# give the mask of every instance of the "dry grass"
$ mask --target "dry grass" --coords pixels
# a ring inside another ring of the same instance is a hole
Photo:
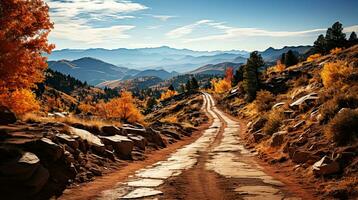
[[[326,88],[333,87],[337,84],[334,83],[341,82],[347,77],[354,72],[354,70],[352,66],[348,66],[348,63],[341,60],[339,60],[335,62],[329,62],[325,64],[320,74],[323,84]]]
[[[117,121],[112,121],[96,119],[84,119],[73,116],[68,116],[64,118],[47,117],[43,117],[35,114],[29,113],[20,118],[24,121],[31,122],[38,122],[47,123],[51,122],[53,123],[57,122],[64,123],[70,125],[77,124],[82,124],[86,126],[92,126],[96,127],[101,128],[102,126],[111,125],[121,126],[121,123]]]
[[[275,99],[274,95],[268,91],[262,90],[260,90],[257,94],[256,98],[254,102],[256,109],[258,113],[263,112],[265,112],[271,109],[274,103]]]
[[[178,123],[178,120],[176,116],[169,116],[167,117],[166,117],[162,119],[161,118],[161,122],[174,123]]]
[[[267,117],[267,121],[264,126],[263,128],[263,132],[268,135],[271,135],[276,132],[280,130],[279,129],[282,123],[282,121],[284,118],[284,117],[281,111],[277,110],[270,112]]]
[[[329,123],[325,130],[325,133],[327,137],[331,138],[339,145],[346,145],[350,143],[354,143],[358,137],[358,110],[346,109],[338,113]]]
[[[316,54],[310,55],[307,59],[306,61],[311,62],[321,57],[322,55],[318,53]]]

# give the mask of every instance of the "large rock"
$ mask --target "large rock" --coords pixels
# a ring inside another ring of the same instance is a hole
[[[56,133],[56,138],[62,143],[66,144],[73,149],[77,149],[79,146],[79,142],[76,140],[80,137],[79,136],[73,135],[69,135],[58,133],[57,135]]]
[[[95,154],[102,155],[104,154],[106,149],[100,138],[93,134],[85,130],[72,127],[69,127],[69,130],[72,135],[79,136],[83,141],[87,141],[88,144],[90,148]]]
[[[17,120],[17,118],[15,114],[7,108],[3,106],[0,106],[0,125],[5,125],[15,123]]]
[[[270,141],[270,145],[273,147],[281,146],[283,144],[284,138],[287,133],[286,131],[279,131],[281,132],[277,132],[273,134]]]
[[[259,117],[258,119],[254,121],[251,125],[252,132],[256,132],[257,131],[263,127],[267,120],[267,119],[263,117]]]
[[[181,138],[176,132],[166,129],[164,130],[162,130],[161,133],[162,134],[166,135],[173,138],[177,140],[180,140]]]
[[[39,192],[44,186],[47,182],[49,177],[49,171],[42,166],[38,157],[34,154],[29,152],[25,152],[19,155],[10,151],[6,151],[6,153],[10,153],[5,161],[0,163],[0,172],[1,176],[0,181],[0,189],[1,197],[5,199],[30,199]],[[0,152],[4,153],[3,151]]]
[[[25,145],[26,149],[37,154],[42,160],[49,161],[55,161],[59,159],[63,154],[64,152],[62,148],[51,140],[47,138],[42,138],[39,140],[35,141],[26,143]]]
[[[304,151],[294,151],[294,152],[289,154],[291,158],[294,161],[292,162],[299,163],[304,163],[311,159],[312,158],[312,154],[308,152]]]
[[[143,150],[144,150],[147,144],[147,140],[142,136],[138,135],[128,134],[128,138],[132,140],[134,144],[134,146],[135,146]]]
[[[130,159],[131,157],[131,153],[133,149],[134,144],[133,141],[128,138],[129,137],[119,135],[116,135],[112,136],[100,136],[100,137],[104,144],[109,145],[111,145],[117,154],[122,158],[126,159]]]
[[[340,167],[338,162],[334,161],[333,161],[326,156],[323,156],[321,160],[317,161],[312,167],[313,173],[317,176],[324,175],[328,175],[337,173],[340,171]]]
[[[310,102],[319,99],[318,94],[314,92],[312,93],[311,93],[300,98],[294,102],[290,104],[290,108],[291,107],[296,109],[304,103]]]
[[[122,135],[122,130],[119,128],[113,125],[109,125],[107,126],[103,126],[101,129],[101,135],[103,136],[107,136]]]
[[[163,139],[160,135],[160,132],[155,130],[152,128],[148,128],[147,130],[142,128],[136,128],[127,126],[123,126],[122,129],[123,134],[126,135],[130,134],[134,135],[138,135],[142,136],[147,139],[147,141],[155,144],[162,147],[166,147],[166,145]]]
[[[133,134],[136,135],[143,135],[141,136],[145,135],[146,131],[146,129],[142,128],[138,128],[133,126],[127,125],[123,126],[122,127],[122,131],[123,135]]]

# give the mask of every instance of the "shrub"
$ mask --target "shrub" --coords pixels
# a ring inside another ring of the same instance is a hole
[[[94,113],[95,111],[95,107],[89,104],[84,103],[80,103],[78,107],[79,110],[83,113]]]
[[[306,59],[306,61],[310,62],[317,59],[321,57],[322,55],[318,53],[311,55]]]
[[[160,99],[161,101],[169,98],[178,94],[175,90],[167,90],[167,91],[162,93]]]
[[[338,111],[343,108],[349,108],[354,109],[358,107],[358,96],[353,94],[349,95],[342,94],[340,95],[334,96],[334,98],[327,101],[323,104],[321,110],[320,109],[320,113],[322,116],[321,121],[322,123],[326,123],[335,116]]]
[[[7,107],[18,115],[23,115],[28,112],[36,111],[40,109],[40,106],[35,97],[35,96],[36,95],[29,90],[25,89],[19,89],[12,92],[5,93],[0,95],[0,104],[6,107]]]
[[[345,145],[351,143],[353,143],[358,137],[358,110],[346,109],[344,109],[333,118],[330,122],[325,130],[325,133],[328,137],[333,139],[338,145]]]
[[[282,112],[276,111],[272,112],[267,116],[267,122],[265,124],[263,128],[263,132],[268,135],[271,135],[276,132],[280,130],[279,129],[282,123],[283,117],[284,119]]]
[[[329,62],[325,64],[320,74],[324,86],[327,88],[331,86],[335,83],[343,80],[344,78],[353,73],[353,67],[348,65],[346,62],[339,60],[335,62]]]
[[[337,48],[339,47],[332,49],[330,51],[331,54],[337,54],[342,51],[342,48]]]
[[[275,99],[273,95],[268,91],[264,90],[260,90],[257,94],[256,98],[254,102],[255,106],[257,110],[257,112],[261,112],[270,110],[272,107]]]

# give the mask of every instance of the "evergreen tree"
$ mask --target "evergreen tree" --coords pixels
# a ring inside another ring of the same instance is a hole
[[[314,47],[315,52],[323,54],[326,54],[328,52],[327,47],[327,43],[325,38],[322,34],[320,35],[319,35],[317,39],[314,43],[313,49]]]
[[[191,89],[194,90],[198,90],[199,89],[199,85],[197,79],[194,77],[192,77],[191,82]]]
[[[349,46],[352,46],[358,44],[358,41],[356,33],[353,31],[350,35],[348,42],[349,42]]]
[[[147,113],[151,112],[155,105],[157,105],[157,101],[155,97],[151,97],[151,99],[150,97],[146,104],[146,108],[145,113]]]
[[[248,59],[246,64],[243,69],[243,86],[247,96],[246,100],[250,102],[254,100],[256,96],[256,93],[259,88],[259,77],[258,79],[259,74],[258,69],[264,65],[264,62],[260,54],[259,55],[257,51],[255,51],[250,54],[250,58]]]
[[[288,67],[294,65],[298,63],[298,59],[295,54],[294,54],[292,50],[289,50],[285,55],[284,63],[286,67]]]
[[[325,40],[326,38],[328,50],[330,50],[337,47],[343,47],[345,46],[347,41],[346,39],[346,35],[347,34],[343,33],[343,27],[341,23],[339,22],[337,22],[333,24],[332,27],[327,29],[326,35]]]
[[[171,84],[168,88],[169,90],[174,91],[175,91],[174,86]]]
[[[232,82],[232,86],[236,86],[237,84],[243,80],[243,67],[245,66],[241,66],[238,70],[237,69],[233,77]]]
[[[185,85],[186,92],[187,91],[191,91],[192,86],[191,85],[191,80],[189,79]]]

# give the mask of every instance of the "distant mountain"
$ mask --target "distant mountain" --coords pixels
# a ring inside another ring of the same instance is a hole
[[[239,50],[221,51],[195,51],[187,49],[178,49],[162,46],[163,47],[130,49],[122,48],[109,50],[100,48],[92,49],[66,49],[53,51],[51,55],[48,55],[49,60],[74,60],[86,57],[92,57],[116,65],[134,69],[163,69],[169,71],[176,71],[183,72],[193,70],[196,65],[213,64],[227,61],[228,62],[239,56],[246,57],[249,52]],[[185,66],[183,69],[177,66]]]
[[[92,85],[95,85],[101,82],[108,80],[120,79],[126,75],[126,72],[130,71],[129,69],[113,65],[94,58],[85,57],[77,60],[70,61],[66,60],[54,61],[49,61],[48,64],[50,69],[63,73],[63,74],[70,75],[82,81],[85,81]]]
[[[147,89],[162,82],[163,82],[163,80],[155,76],[149,77],[151,76],[145,76],[147,77],[132,78],[134,79],[124,80],[120,80],[106,81],[96,85],[96,87],[105,88],[105,87],[113,89],[119,89],[136,90]]]
[[[241,64],[243,63],[239,63],[223,62],[225,63],[214,64],[210,64],[200,67],[193,71],[189,72],[189,74],[212,75],[223,75],[228,67],[233,67],[234,70],[240,69],[238,68],[243,65]]]
[[[274,62],[280,58],[282,54],[282,53],[286,53],[290,50],[294,51],[302,55],[308,52],[312,47],[313,46],[286,46],[280,49],[275,49],[271,47],[262,52],[259,52],[263,58],[266,62]]]
[[[166,80],[167,79],[175,76],[179,74],[179,73],[174,71],[170,73],[165,70],[155,70],[151,69],[149,70],[145,70],[140,72],[135,75],[134,74],[134,78],[145,77],[149,77],[153,76],[161,78],[162,80]]]

